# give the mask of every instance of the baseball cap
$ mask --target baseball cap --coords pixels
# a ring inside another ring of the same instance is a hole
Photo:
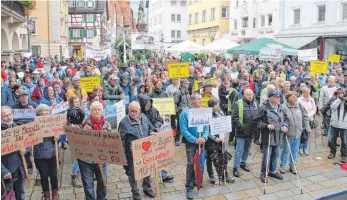
[[[249,86],[249,82],[247,81],[245,81],[240,84],[241,87],[248,86]]]
[[[29,95],[27,94],[29,93],[23,90],[21,92],[20,90],[19,96],[25,95]]]
[[[280,96],[279,92],[275,91],[270,91],[268,94],[268,98],[275,97],[279,97]]]
[[[74,76],[72,79],[72,81],[76,81],[81,79],[81,77],[79,76]]]
[[[181,79],[181,83],[183,84],[184,83],[190,83],[188,79]]]
[[[210,81],[206,81],[208,82],[205,82],[203,86],[204,88],[207,87],[213,87],[214,86]]]

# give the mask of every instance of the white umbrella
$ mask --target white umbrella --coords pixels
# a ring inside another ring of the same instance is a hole
[[[203,51],[207,52],[224,53],[226,52],[226,50],[234,47],[239,45],[239,44],[227,39],[222,39],[224,38],[215,40],[211,43],[203,47]]]
[[[193,42],[187,40],[183,42],[182,42],[168,48],[166,51],[170,53],[181,53],[185,52],[194,53],[200,53],[203,48],[203,47]]]

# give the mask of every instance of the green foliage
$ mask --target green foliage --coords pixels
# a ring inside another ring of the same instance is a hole
[[[35,8],[36,4],[36,2],[32,0],[21,0],[20,2],[23,6],[25,9],[32,10]]]
[[[137,50],[133,50],[133,57],[135,58],[136,62],[139,62],[141,60],[141,56],[144,55],[146,56],[144,57],[148,60],[151,56],[151,50],[145,49],[135,49]]]

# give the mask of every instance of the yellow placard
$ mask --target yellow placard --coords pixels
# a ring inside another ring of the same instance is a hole
[[[317,73],[326,74],[328,70],[328,62],[324,61],[320,61],[316,60],[315,61],[311,61],[310,66],[310,71],[311,75],[313,72],[313,74]]]
[[[208,81],[209,80],[205,80],[199,81],[201,80],[195,80],[194,83],[194,89],[193,87],[194,91],[197,91],[199,88],[199,84],[200,82],[204,82],[204,83]],[[211,84],[215,85],[215,79],[211,78],[210,80]]]
[[[170,79],[186,78],[190,76],[189,68],[189,64],[187,63],[171,63],[169,64],[168,65],[168,74]]]
[[[81,50],[77,50],[77,53],[78,57],[83,57],[83,54]]]
[[[83,77],[82,79],[81,77],[80,83],[80,87],[85,89],[88,92],[92,92],[93,90],[96,86],[100,86],[101,85],[100,82],[100,77]]]
[[[330,62],[334,62],[339,63],[340,61],[341,55],[334,54],[330,54],[328,58],[329,63]]]
[[[154,107],[158,110],[161,115],[176,115],[175,107],[174,98],[153,98],[153,107]]]

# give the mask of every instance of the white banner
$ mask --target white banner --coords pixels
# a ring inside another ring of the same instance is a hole
[[[103,47],[99,48],[95,48],[87,44],[86,45],[86,58],[92,58],[98,61],[103,57],[106,58],[107,56],[111,57],[111,44],[109,44]]]
[[[312,60],[318,60],[317,57],[317,48],[312,48],[314,49],[298,50],[298,61],[304,62],[308,62]]]
[[[117,129],[118,129],[120,121],[126,116],[125,105],[125,104],[124,100],[122,100],[118,102],[115,105],[116,109],[117,121]]]
[[[225,136],[224,135],[224,134],[232,131],[231,118],[231,116],[222,116],[224,117],[212,118],[210,121],[211,135],[217,135],[217,134]]]
[[[31,108],[27,109],[12,109],[12,113],[13,119],[34,119],[36,116],[36,112],[34,108]]]
[[[69,106],[69,103],[67,102],[62,102],[54,106],[52,106],[52,108],[51,113],[54,114],[62,113],[68,110]]]
[[[262,48],[259,52],[259,58],[260,60],[269,61],[280,61],[281,55],[281,49],[279,48]]]
[[[153,34],[132,34],[131,39],[131,40],[132,49],[159,49],[160,47],[160,43],[156,36]]]

